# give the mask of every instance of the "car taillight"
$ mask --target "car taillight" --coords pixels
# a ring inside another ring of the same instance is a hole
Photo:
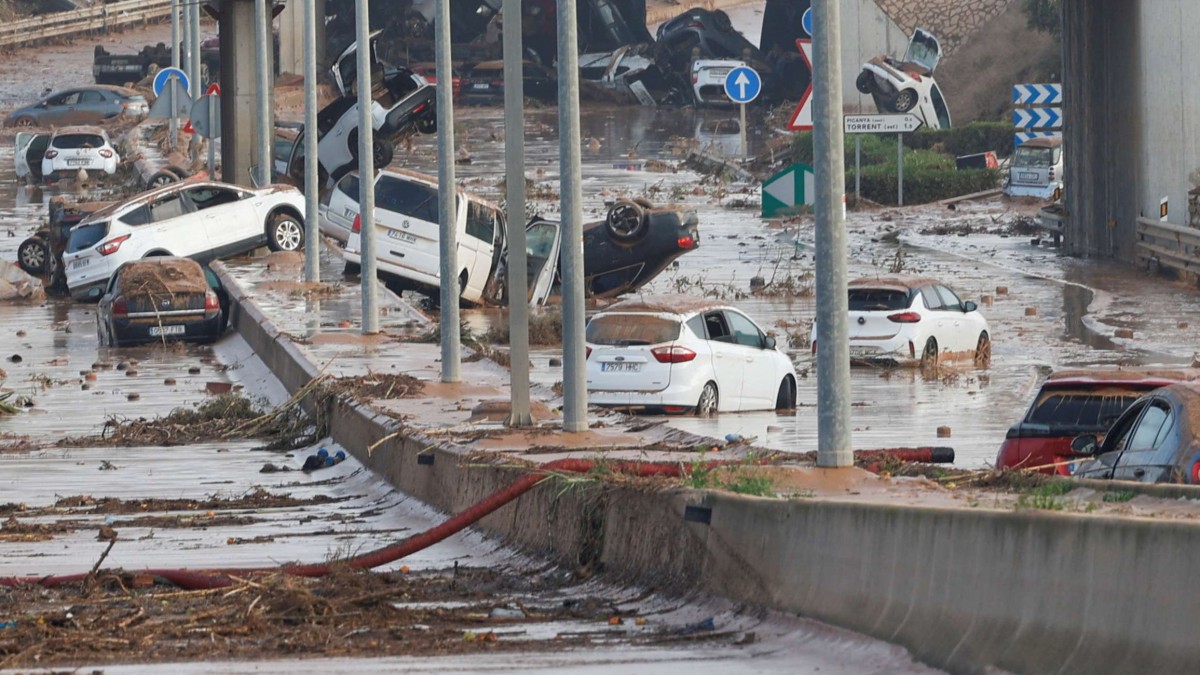
[[[418,114],[425,110],[427,106],[427,103],[422,103],[413,108],[412,114]]]
[[[689,23],[687,27],[690,28],[703,29],[704,27],[702,22],[698,20],[694,20]]]
[[[666,346],[656,348],[651,350],[652,354],[659,363],[680,363],[694,360],[696,356],[695,352],[687,348],[679,346]]]
[[[815,356],[817,352],[817,341],[813,340],[811,344],[811,353]]]
[[[1191,481],[1194,484],[1200,484],[1200,458],[1197,461],[1193,463],[1190,473]]]
[[[356,234],[361,232],[361,214],[355,216],[354,220],[352,225],[351,232]]]
[[[591,347],[585,347],[585,360],[587,360],[592,352],[593,351]]]
[[[113,302],[111,311],[113,315],[126,316],[128,312],[127,304],[124,298],[118,298]]]
[[[677,239],[677,244],[680,249],[686,250],[690,250],[696,247],[697,243],[695,238],[689,234],[685,236],[682,236]]]
[[[698,81],[698,74],[694,71],[691,80],[692,78],[692,84],[695,85]]]
[[[112,157],[113,153],[110,149],[102,149],[97,152],[100,156],[107,159]]]
[[[503,80],[494,80],[489,84],[493,87],[502,87],[504,83]]]
[[[908,72],[907,74],[913,79],[918,82],[919,82],[923,81],[919,73],[915,72]]]
[[[921,319],[921,315],[916,312],[904,312],[891,315],[887,317],[890,321],[898,323],[918,323]]]
[[[59,155],[57,150],[50,149],[44,152],[44,157],[48,159],[53,159]]]
[[[103,243],[98,246],[95,250],[102,256],[107,256],[117,252],[120,248],[122,243],[130,238],[131,235],[126,234]]]
[[[220,304],[217,295],[211,291],[207,291],[205,295],[205,303],[204,308],[206,314],[214,313],[220,310]]]

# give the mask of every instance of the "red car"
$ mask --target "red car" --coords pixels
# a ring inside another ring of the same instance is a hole
[[[1146,392],[1183,381],[1194,381],[1199,376],[1195,371],[1119,370],[1063,371],[1052,374],[1044,383],[1021,422],[1010,428],[998,453],[996,468],[1034,469],[1042,473],[1070,475],[1073,461],[1078,458],[1071,450],[1071,442],[1077,435],[1092,434],[1102,437],[1116,419],[1135,401]]]
[[[410,70],[426,79],[431,85],[436,85],[437,81],[435,63],[429,62],[409,64]],[[452,98],[455,100],[459,99],[461,91],[461,78],[458,72],[452,69]]]

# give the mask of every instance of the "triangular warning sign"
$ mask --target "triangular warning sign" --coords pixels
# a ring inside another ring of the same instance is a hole
[[[185,133],[191,134],[195,134],[196,130],[193,128],[191,120],[189,119],[181,130]]]
[[[807,131],[813,129],[813,117],[811,108],[813,88],[811,76],[810,83],[803,95],[796,109],[789,120],[786,129],[794,131]],[[810,74],[813,70],[812,65],[812,39],[797,39],[796,43],[802,56],[808,65]]]

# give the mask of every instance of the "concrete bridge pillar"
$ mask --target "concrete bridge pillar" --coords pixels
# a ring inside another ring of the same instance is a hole
[[[326,55],[326,35],[324,18],[326,14],[326,0],[316,0],[316,45],[308,45],[304,44],[304,10],[307,3],[302,0],[290,0],[279,17],[279,72],[302,74],[304,70],[304,57],[306,49],[315,49],[319,71],[325,63]]]
[[[256,99],[258,88],[256,74],[257,56],[255,38],[255,3],[269,0],[220,0],[218,4],[220,41],[222,141],[221,148],[222,180],[241,185],[252,186],[252,168],[260,164],[257,143],[259,122],[257,114]],[[273,88],[270,121],[273,130],[274,120]],[[267,51],[269,61],[274,58],[269,45]],[[273,158],[269,156],[260,160],[269,163]],[[273,64],[269,64],[270,72],[274,72]]]

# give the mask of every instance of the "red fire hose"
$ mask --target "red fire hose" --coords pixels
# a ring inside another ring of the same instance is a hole
[[[585,473],[597,467],[597,461],[582,459],[560,459],[542,465],[534,472],[522,476],[505,488],[492,494],[444,522],[427,530],[385,547],[340,561],[335,565],[363,569],[375,568],[398,560],[436,544],[468,527],[520,496],[556,473]],[[330,574],[332,566],[327,563],[290,564],[277,567],[261,568],[192,570],[184,569],[146,569],[138,572],[159,577],[183,589],[196,590],[226,587],[235,583],[230,575],[242,576],[275,573],[307,577],[318,577]],[[650,463],[630,461],[604,463],[605,469],[613,473],[643,477],[678,477],[692,470],[697,465],[681,463]],[[857,458],[867,454],[873,459],[891,456],[902,461],[945,461],[943,453],[936,453],[937,448],[897,449],[855,452]],[[32,577],[0,577],[0,588],[34,583],[46,587],[53,587],[85,580],[90,574],[79,574]],[[740,463],[736,461],[715,461],[703,463],[709,469]]]

